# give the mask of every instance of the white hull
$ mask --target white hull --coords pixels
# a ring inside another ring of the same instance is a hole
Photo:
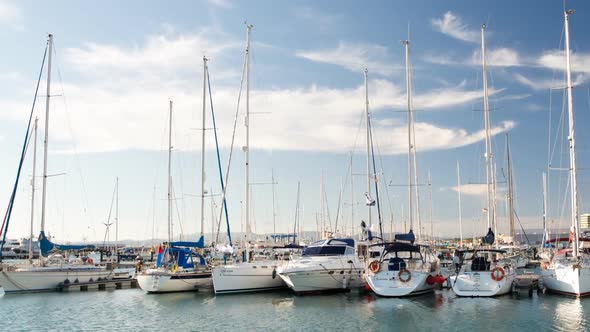
[[[362,287],[362,277],[363,269],[339,268],[341,269],[329,269],[309,270],[286,272],[278,274],[292,290],[296,293],[323,292],[332,291],[344,291]]]
[[[111,279],[114,272],[104,269],[78,269],[74,268],[70,269],[66,268],[61,269],[51,268],[37,268],[33,269],[9,271],[5,269],[0,272],[0,287],[4,288],[4,292],[8,294],[13,293],[30,292],[57,291],[60,284],[67,280],[73,284],[76,280],[80,283],[95,281],[99,279]]]
[[[214,289],[216,294],[249,292],[265,291],[286,288],[286,285],[276,272],[278,262],[274,261],[247,263],[242,263],[215,267],[212,272],[213,283]]]
[[[575,296],[585,296],[590,295],[590,268],[586,267],[575,268],[566,265],[565,266],[549,268],[541,272],[544,287],[553,292]]]
[[[139,287],[143,290],[149,293],[183,292],[188,291],[195,291],[201,288],[211,287],[211,273],[206,271],[200,271],[196,272],[192,271],[180,271],[173,273],[169,271],[154,269],[150,269],[143,273],[136,274]]]
[[[511,290],[512,284],[516,276],[514,272],[507,268],[503,279],[499,281],[492,280],[491,271],[478,271],[460,272],[458,276],[456,275],[449,277],[450,283],[455,294],[462,297],[490,297],[508,294]]]
[[[429,273],[421,271],[410,271],[411,275],[411,279],[405,282],[401,281],[399,277],[399,271],[382,271],[375,274],[368,274],[365,278],[367,283],[370,287],[377,295],[385,297],[400,297],[420,295],[434,291],[434,284],[430,285],[426,282],[428,277],[432,275],[433,278],[437,273]]]

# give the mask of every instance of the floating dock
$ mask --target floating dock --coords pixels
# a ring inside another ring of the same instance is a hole
[[[524,296],[533,297],[533,290],[539,290],[539,282],[540,276],[536,274],[524,274],[522,275],[518,275],[514,281],[512,287],[512,293],[518,297]]]
[[[63,282],[58,286],[58,290],[63,292],[80,291],[99,291],[121,289],[138,288],[137,279],[128,278],[121,279],[101,280],[81,283],[71,282]]]

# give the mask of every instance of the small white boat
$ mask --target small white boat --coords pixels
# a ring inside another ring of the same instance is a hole
[[[382,244],[384,247],[383,253],[380,258],[369,263],[365,278],[368,285],[377,295],[387,297],[400,297],[420,295],[434,291],[434,283],[443,281],[445,277],[439,276],[439,268],[437,259],[427,248],[423,246],[400,242]]]
[[[275,290],[287,287],[284,281],[277,275],[277,268],[283,264],[283,261],[264,260],[264,261],[245,262],[218,266],[213,268],[212,275],[215,294],[252,292]]]
[[[192,251],[186,248],[179,248],[174,247],[165,249],[159,255],[158,261],[155,268],[149,269],[143,272],[138,273],[136,277],[140,288],[148,293],[160,293],[173,292],[194,291],[211,286],[211,271],[205,268],[205,264],[199,264],[203,267],[201,269],[193,262]]]
[[[355,239],[345,238],[347,239],[329,239],[316,242],[307,247],[300,258],[288,262],[278,268],[278,274],[295,293],[325,292],[328,291],[346,291],[355,288],[359,288],[363,285],[362,276],[364,269],[364,262],[360,260],[355,251]]]
[[[578,258],[574,258],[573,249],[569,248],[558,251],[552,259],[549,264],[542,264],[541,274],[543,281],[543,285],[551,292],[567,295],[576,296],[585,296],[590,295],[590,256],[583,254]]]
[[[464,256],[462,261],[465,262],[458,273],[449,277],[450,283],[455,294],[462,297],[492,297],[507,294],[511,291],[512,285],[516,277],[515,269],[509,264],[503,265],[500,260],[496,260],[493,256],[505,254],[505,251],[493,249],[477,249],[475,250],[464,250],[460,251]]]

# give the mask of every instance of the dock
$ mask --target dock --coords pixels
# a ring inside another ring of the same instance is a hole
[[[536,274],[524,274],[522,275],[518,275],[514,281],[512,287],[512,294],[518,297],[524,296],[533,297],[533,290],[539,290],[539,282],[540,276]]]
[[[88,282],[81,283],[73,282],[63,282],[59,284],[58,289],[60,291],[66,292],[77,291],[97,291],[112,290],[121,289],[138,288],[137,279],[127,278],[124,279],[118,279],[104,280]]]

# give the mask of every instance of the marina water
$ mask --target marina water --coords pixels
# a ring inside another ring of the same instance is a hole
[[[229,331],[238,329],[242,331],[353,331],[494,331],[500,329],[512,331],[590,331],[590,298],[577,299],[547,294],[534,294],[532,298],[525,297],[518,299],[512,296],[504,296],[496,298],[458,298],[449,290],[441,290],[429,295],[405,299],[380,298],[371,293],[355,291],[349,293],[311,296],[296,296],[287,291],[278,292],[215,296],[212,291],[147,295],[141,289],[126,289],[113,291],[62,293],[44,293],[17,295],[6,295],[0,298],[0,318],[3,322],[0,330],[9,331],[135,331]]]

